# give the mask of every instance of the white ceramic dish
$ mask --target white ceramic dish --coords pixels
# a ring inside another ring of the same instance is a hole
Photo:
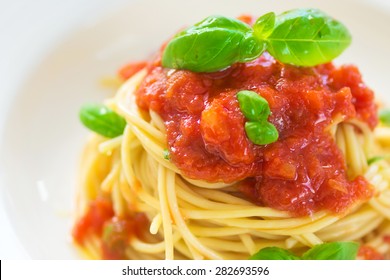
[[[73,202],[79,154],[87,132],[78,122],[78,109],[84,102],[101,100],[112,92],[99,86],[99,81],[102,77],[115,74],[117,68],[129,61],[145,59],[158,49],[161,43],[181,27],[199,20],[211,14],[235,16],[245,13],[258,15],[272,10],[278,12],[297,7],[318,7],[344,22],[353,34],[353,45],[337,60],[358,65],[366,81],[377,93],[380,98],[390,103],[388,73],[390,42],[390,5],[384,0],[369,1],[343,0],[276,0],[208,0],[186,1],[175,0],[113,1],[96,0],[76,1],[27,1],[19,0],[10,2],[0,14],[1,47],[0,52],[1,101],[0,144],[1,163],[0,168],[0,258],[67,259],[79,258],[70,242]],[[22,23],[18,22],[18,18],[23,18]]]

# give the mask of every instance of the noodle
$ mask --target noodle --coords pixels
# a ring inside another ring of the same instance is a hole
[[[376,154],[383,154],[390,142],[390,129],[380,127],[374,133],[360,120],[354,119],[337,123],[331,129],[337,144],[344,155],[348,169],[348,174],[351,178],[362,173],[375,189],[375,195],[366,203],[356,203],[349,211],[337,215],[324,210],[315,213],[310,216],[295,217],[286,212],[256,205],[242,198],[229,184],[211,183],[185,178],[173,163],[163,157],[164,151],[167,148],[165,126],[159,115],[152,111],[147,114],[137,107],[134,94],[146,74],[143,69],[122,85],[114,99],[106,103],[126,119],[127,125],[123,136],[108,140],[98,136],[92,136],[85,148],[82,165],[78,215],[82,216],[89,202],[94,200],[100,191],[110,194],[115,215],[120,216],[135,212],[143,212],[150,222],[148,229],[149,233],[143,240],[133,237],[126,251],[126,257],[132,259],[187,259],[246,259],[260,249],[269,246],[276,246],[297,251],[328,241],[353,240],[372,246],[384,254],[388,254],[390,244],[383,241],[385,236],[390,235],[390,165],[385,161],[378,161],[368,165],[366,160]],[[82,248],[95,258],[102,257],[97,236],[90,236]]]

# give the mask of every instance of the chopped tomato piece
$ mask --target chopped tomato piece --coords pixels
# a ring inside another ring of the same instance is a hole
[[[134,62],[127,64],[121,68],[119,69],[118,74],[121,79],[126,80],[128,79],[142,69],[146,67],[147,63],[147,62],[142,61],[140,62]]]

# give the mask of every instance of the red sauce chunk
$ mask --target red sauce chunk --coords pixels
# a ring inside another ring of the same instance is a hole
[[[139,61],[141,62],[136,62],[128,63],[118,70],[118,75],[121,79],[126,80],[145,67],[147,63],[143,61]]]
[[[102,234],[103,230],[104,223],[109,220],[114,216],[114,212],[112,206],[112,204],[108,199],[98,198],[90,203],[88,208],[86,212],[77,222],[73,230],[72,234],[76,242],[83,245],[87,237],[92,234],[100,236]]]
[[[94,236],[99,237],[101,250],[103,259],[126,259],[126,250],[132,237],[136,236],[137,238],[142,239],[148,228],[149,223],[146,217],[143,213],[135,213],[126,217],[119,217],[115,216],[112,206],[112,204],[108,199],[98,198],[91,202],[85,214],[77,222],[72,232],[74,240],[81,245],[85,245],[85,242],[89,237]]]
[[[366,245],[363,245],[359,247],[358,256],[358,258],[365,260],[383,260],[385,259],[383,255],[376,250],[370,246]]]
[[[126,250],[132,237],[135,236],[141,240],[147,230],[148,221],[145,215],[141,213],[138,213],[133,216],[124,218],[115,217],[105,223],[102,241],[102,254],[104,259],[126,259]]]
[[[345,161],[329,131],[329,127],[339,121],[357,118],[365,122],[372,128],[377,124],[376,109],[373,99],[373,92],[365,86],[358,70],[353,66],[336,67],[331,63],[311,68],[287,66],[276,61],[266,53],[254,61],[243,64],[236,64],[222,71],[214,73],[195,73],[183,70],[173,70],[162,68],[159,59],[148,66],[148,73],[137,93],[137,102],[142,109],[155,111],[162,117],[166,125],[168,145],[172,162],[189,178],[205,180],[211,182],[222,181],[228,183],[238,182],[237,187],[242,193],[257,204],[288,211],[296,215],[306,215],[322,209],[327,209],[337,213],[343,212],[355,202],[366,200],[372,196],[373,190],[363,177],[347,178]],[[279,141],[266,145],[255,145],[247,138],[244,128],[245,118],[240,109],[236,96],[239,90],[249,90],[254,91],[266,99],[270,105],[271,113],[269,120],[279,131]]]

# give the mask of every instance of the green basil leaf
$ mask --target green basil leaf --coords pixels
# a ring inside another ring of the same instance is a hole
[[[278,132],[274,125],[266,121],[262,122],[254,122],[250,121],[245,123],[245,130],[248,137],[254,144],[259,145],[264,145],[269,144],[275,142],[278,138]]]
[[[390,109],[381,109],[378,114],[379,118],[379,119],[384,125],[389,126],[390,126]]]
[[[378,161],[383,160],[386,158],[383,156],[374,156],[374,157],[367,159],[367,164],[370,165]]]
[[[162,65],[167,68],[184,69],[190,70],[194,72],[214,72],[228,67],[234,63],[251,61],[260,55],[264,50],[265,44],[260,42],[253,34],[252,28],[239,20],[220,16],[211,16],[200,22],[177,34],[167,45],[163,53],[162,60]]]
[[[319,10],[313,9],[297,9],[283,13],[277,17],[273,31],[266,39],[267,47],[267,51],[276,59],[284,63],[300,66],[312,66],[328,62],[340,55],[351,43],[351,35],[345,26]]]
[[[101,135],[109,138],[113,138],[123,134],[126,124],[126,120],[109,108],[103,105],[97,104],[85,104],[81,109],[79,115],[81,121],[86,127],[95,132]]]
[[[170,153],[168,149],[164,149],[163,152],[163,158],[166,160],[170,160]]]
[[[325,243],[317,245],[310,249],[302,255],[302,259],[307,260],[352,260],[356,259],[357,253],[359,248],[359,244],[355,242],[328,242],[330,243]]]
[[[263,121],[267,120],[267,119],[270,114],[270,109],[267,100],[262,97],[254,91],[242,90],[237,93],[237,100],[238,98],[240,108],[245,117],[251,121]]]
[[[255,36],[260,39],[265,39],[271,34],[273,30],[275,25],[276,17],[275,13],[271,12],[270,12],[258,18],[255,23],[253,27]]]
[[[390,154],[385,154],[387,155],[380,156],[376,156],[372,157],[367,160],[367,164],[370,165],[378,161],[385,160],[389,158],[390,158]]]
[[[290,251],[277,247],[267,247],[260,250],[249,258],[251,260],[299,260],[300,258]]]

